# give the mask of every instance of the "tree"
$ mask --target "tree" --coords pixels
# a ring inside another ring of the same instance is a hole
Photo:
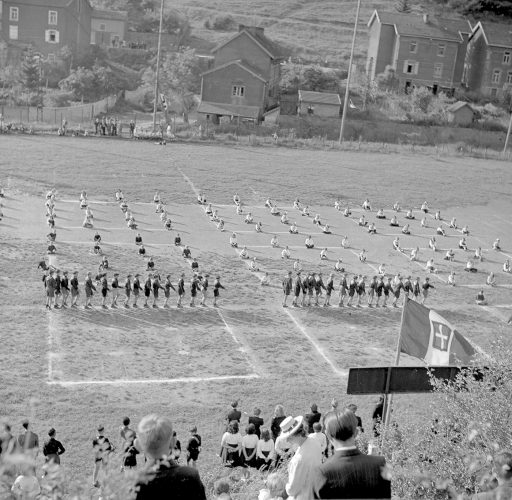
[[[68,77],[59,82],[59,86],[62,90],[71,91],[77,100],[87,100],[85,101],[93,100],[99,96],[100,89],[97,81],[96,76],[92,70],[80,66],[71,72]]]
[[[305,90],[331,92],[339,93],[339,84],[341,76],[329,68],[324,68],[319,65],[312,65],[306,66],[302,64],[289,61],[282,65],[280,86],[283,93],[295,93],[300,89]]]
[[[30,91],[35,91],[39,89],[40,85],[40,76],[41,70],[40,65],[40,61],[39,57],[34,54],[32,50],[28,50],[24,58],[22,65],[22,69],[21,73],[23,86]]]
[[[376,79],[378,87],[384,90],[398,90],[399,80],[396,76],[395,69],[391,65],[387,65],[384,72],[377,75]]]
[[[173,110],[183,115],[184,121],[188,123],[188,115],[195,103],[194,95],[200,91],[200,70],[197,58],[194,50],[187,49],[178,52],[168,53],[162,60],[160,69],[159,86],[159,92],[165,95]],[[142,78],[149,92],[154,84],[155,77],[154,70],[148,68]]]
[[[410,3],[409,5],[409,0],[396,0],[395,4],[395,8],[398,12],[403,13],[409,13],[411,10]]]
[[[512,416],[510,405],[512,394],[511,345],[508,339],[498,338],[488,349],[489,356],[481,356],[478,366],[487,367],[479,371],[467,370],[460,374],[454,382],[434,381],[435,390],[428,409],[423,409],[421,415],[401,414],[393,433],[387,441],[386,450],[387,459],[393,470],[393,494],[400,498],[444,499],[451,498],[468,498],[457,495],[464,493],[470,496],[477,491],[485,490],[494,481],[493,460],[499,452],[509,447],[512,440]]]

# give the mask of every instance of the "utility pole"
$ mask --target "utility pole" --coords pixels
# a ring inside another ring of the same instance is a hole
[[[163,25],[163,20],[164,0],[161,0],[160,15],[158,38],[157,58],[156,69],[155,85],[154,92],[154,99],[153,122],[153,132],[156,132],[156,118],[158,98],[158,93],[159,77],[160,67],[161,45],[161,40]]]
[[[512,107],[511,105],[510,112],[510,120],[508,128],[505,142],[504,146],[503,153],[506,153],[508,147],[509,141],[512,131]]]
[[[348,108],[349,96],[350,83],[351,77],[356,36],[360,10],[361,0],[358,0],[357,4],[356,17],[354,26],[352,42],[351,49],[348,72],[346,86],[344,102],[340,130],[339,143],[341,144],[343,141],[343,136]]]

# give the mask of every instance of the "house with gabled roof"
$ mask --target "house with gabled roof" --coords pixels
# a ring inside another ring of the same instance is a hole
[[[127,11],[115,11],[109,10],[93,9],[91,20],[91,44],[113,47],[119,47],[121,43],[126,40],[128,17]]]
[[[476,24],[469,38],[464,73],[464,81],[469,89],[491,97],[502,98],[506,95],[512,93],[512,25],[481,21]]]
[[[264,35],[264,28],[240,25],[238,32],[215,47],[212,51],[214,57],[213,68],[203,73],[201,88],[201,102],[197,111],[210,117],[215,121],[222,116],[237,117],[260,121],[265,112],[276,107],[279,101],[280,65],[284,57],[283,51]]]
[[[88,0],[3,0],[1,35],[7,43],[15,48],[32,47],[35,52],[47,57],[55,56],[65,46],[71,49],[74,54],[79,56],[85,53],[89,47],[91,36],[91,21],[92,7]]]
[[[416,86],[426,86],[436,93],[441,90],[450,92],[461,86],[467,45],[471,29],[470,23],[466,20],[431,17],[427,14],[420,15],[394,12],[384,12],[375,10],[368,23],[369,31],[369,40],[367,62],[367,73],[371,79],[384,72],[387,65],[395,69],[395,74],[399,81],[399,88],[404,91]]]
[[[335,93],[320,92],[301,90],[299,88],[298,95],[298,115],[311,115],[323,117],[339,117],[341,112],[341,99],[339,94]]]

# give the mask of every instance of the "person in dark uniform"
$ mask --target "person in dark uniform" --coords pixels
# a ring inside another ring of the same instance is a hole
[[[168,275],[166,277],[166,281],[164,285],[164,294],[166,298],[164,305],[164,308],[168,308],[169,306],[168,304],[170,296],[170,291],[171,287],[175,292],[176,290],[174,287],[171,282],[171,277],[172,276]]]
[[[301,272],[299,270],[296,274],[296,277],[294,285],[294,297],[292,302],[292,306],[294,307],[298,307],[298,302],[302,288]]]
[[[44,282],[46,289],[46,308],[51,309],[55,302],[55,282],[54,271],[52,270],[46,277]]]
[[[397,303],[399,299],[401,290],[404,288],[404,284],[403,283],[402,278],[400,275],[398,283],[395,286],[394,291],[393,289],[394,294],[393,307],[397,307]]]
[[[48,433],[49,438],[44,444],[43,449],[43,453],[46,458],[46,462],[49,463],[60,464],[60,457],[65,451],[64,447],[60,441],[56,440],[56,432],[54,428],[51,428]]]
[[[358,297],[357,307],[361,307],[361,304],[362,296],[366,294],[366,286],[365,279],[366,281],[366,276],[362,276],[359,280],[357,284],[357,288],[356,289]]]
[[[119,274],[118,273],[114,273],[114,277],[111,283],[112,293],[112,299],[111,308],[117,308],[117,301],[119,294],[119,282],[118,278]]]
[[[178,308],[182,308],[182,299],[185,293],[184,277],[185,275],[186,274],[182,273],[179,280],[177,285],[178,289],[178,295],[177,306]]]
[[[357,277],[355,275],[350,281],[349,285],[348,286],[348,292],[349,298],[347,304],[347,306],[351,306],[353,298],[356,293],[357,289],[357,280],[356,282]]]
[[[157,274],[156,274],[153,279],[152,287],[153,291],[153,308],[158,308],[157,302],[158,300],[159,295],[159,291],[160,289],[165,290],[163,286],[160,283],[159,275]]]
[[[377,276],[373,276],[373,277],[369,285],[368,300],[368,307],[373,307],[373,300],[375,296],[377,287]]]
[[[255,428],[255,433],[258,437],[259,439],[261,436],[261,431],[260,429],[262,425],[263,427],[264,422],[263,418],[260,417],[261,411],[259,408],[254,408],[253,413],[253,415],[248,417],[248,422],[249,424],[253,424]]]
[[[187,445],[186,449],[187,453],[187,466],[191,466],[195,468],[197,460],[201,450],[201,444],[202,444],[200,435],[197,434],[197,427],[195,426],[190,429],[190,436]]]
[[[79,294],[78,270],[73,272],[73,277],[70,281],[71,289],[71,307],[77,307],[77,302]]]
[[[283,300],[282,307],[287,307],[286,303],[289,296],[293,287],[292,277],[292,273],[290,270],[283,280],[282,285],[283,291],[284,297],[283,295]]]
[[[208,280],[209,276],[207,273],[202,280],[201,283],[201,291],[202,293],[201,306],[205,307],[206,305],[207,291],[209,284]]]
[[[421,291],[421,287],[419,278],[418,276],[412,286],[413,290],[414,297],[417,302],[418,302]]]
[[[60,308],[59,303],[58,305],[59,298],[61,295],[61,279],[60,270],[57,269],[55,279],[55,307],[56,309]]]
[[[129,308],[129,302],[131,294],[132,286],[131,281],[132,275],[128,274],[126,279],[125,286],[124,284],[126,298],[124,302],[124,306],[125,308]]]
[[[174,242],[175,246],[180,246],[181,244],[181,238],[179,233],[178,233],[175,238]]]
[[[377,298],[375,306],[378,307],[379,307],[379,303],[382,295],[383,293],[384,287],[385,285],[383,280],[383,276],[380,276],[377,283],[376,288],[376,292]]]
[[[217,304],[218,297],[220,296],[220,292],[219,291],[221,288],[224,289],[226,288],[220,283],[220,276],[217,276],[214,283],[214,296],[213,305],[214,307],[218,307]]]
[[[405,298],[409,298],[411,292],[412,293],[413,291],[412,284],[410,280],[411,280],[411,276],[408,276],[405,281],[403,285],[404,297],[404,301],[405,303]]]
[[[138,245],[142,245],[142,235],[141,237],[140,233],[137,233],[136,237],[135,235],[135,244]]]
[[[191,298],[190,307],[194,307],[195,305],[195,298],[197,295],[197,291],[199,286],[198,279],[196,274],[195,273],[191,280],[191,286],[190,284],[191,292]]]
[[[134,302],[132,307],[137,308],[137,302],[141,289],[141,285],[139,280],[140,274],[136,274],[134,278],[133,285]]]
[[[323,307],[327,307],[331,305],[330,302],[331,295],[334,289],[334,275],[335,274],[331,273],[328,280],[325,288],[326,290],[326,295]]]
[[[140,256],[144,256],[146,255],[146,251],[144,246],[142,243],[139,248],[138,253]]]
[[[101,284],[102,304],[102,308],[104,309],[108,309],[107,305],[106,304],[108,292],[110,289],[108,285],[108,283],[106,274],[105,272],[102,276],[101,280]]]
[[[199,263],[198,263],[196,258],[195,257],[191,263],[191,268],[193,272],[197,272],[199,267]]]
[[[149,257],[149,259],[147,263],[147,271],[153,271],[155,267],[155,264],[152,257]]]
[[[322,293],[322,289],[326,291],[326,288],[323,282],[322,275],[322,273],[318,273],[315,277],[314,279],[315,283],[314,282],[315,294],[315,306],[319,306],[319,298]]]
[[[149,307],[148,302],[149,298],[151,294],[152,286],[152,280],[151,282],[152,275],[148,274],[147,278],[144,284],[144,292],[145,298],[144,307],[147,308]]]
[[[62,302],[61,307],[66,309],[67,305],[67,300],[70,292],[68,275],[68,271],[64,271],[63,276],[60,283],[62,294]]]

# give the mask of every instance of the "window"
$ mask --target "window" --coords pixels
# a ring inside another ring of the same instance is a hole
[[[491,97],[495,98],[497,95],[497,89],[495,88],[491,88]]]
[[[57,25],[58,14],[57,11],[54,11],[50,10],[48,14],[48,24],[51,25]]]
[[[10,25],[9,28],[9,39],[14,40],[18,40],[18,26],[16,25]]]
[[[436,63],[435,65],[434,63],[434,68],[433,77],[436,78],[441,78],[442,76],[443,64],[441,63]]]
[[[501,78],[501,70],[494,70],[492,76],[492,83],[499,83]]]
[[[511,60],[511,51],[505,51],[503,57],[503,64],[510,64]]]
[[[48,62],[51,63],[55,63],[56,59],[55,54],[51,53],[49,53],[48,56]]]
[[[507,77],[506,82],[508,84],[512,84],[512,71],[510,71],[507,73]]]
[[[99,25],[99,31],[106,31],[106,25],[102,23],[102,24]]]
[[[403,72],[407,74],[418,74],[419,64],[418,62],[406,60],[404,63]]]
[[[10,21],[18,21],[19,19],[19,8],[17,7],[10,7],[9,18]]]
[[[411,41],[409,45],[409,49],[410,53],[416,53],[417,51],[417,42],[415,41]]]
[[[240,97],[244,97],[245,95],[245,87],[240,85],[234,85],[232,88],[232,96]]]
[[[443,57],[445,54],[446,45],[444,44],[439,44],[438,47],[437,55],[441,57]]]
[[[45,35],[45,41],[48,43],[59,43],[59,32],[56,30],[46,30]]]

